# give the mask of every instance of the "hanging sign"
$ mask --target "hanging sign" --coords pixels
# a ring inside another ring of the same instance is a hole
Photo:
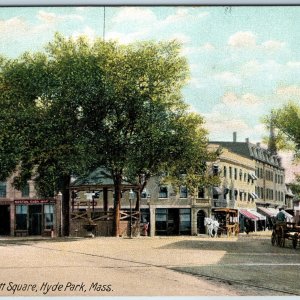
[[[27,205],[32,204],[55,204],[56,202],[56,200],[54,199],[18,199],[13,201],[15,202],[13,203],[18,204],[29,204]]]

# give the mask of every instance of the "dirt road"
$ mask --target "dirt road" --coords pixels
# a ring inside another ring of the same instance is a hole
[[[284,249],[271,246],[268,236],[241,236],[237,238],[223,238],[211,239],[204,237],[137,238],[132,239],[114,238],[38,240],[10,239],[0,239],[1,266],[0,271],[0,295],[11,296],[47,295],[66,296],[122,296],[136,295],[143,296],[189,296],[270,295],[300,294],[298,279],[300,264],[300,248],[294,249],[288,246]],[[280,275],[283,271],[284,280],[280,280]],[[272,284],[263,284],[271,281],[275,282]]]

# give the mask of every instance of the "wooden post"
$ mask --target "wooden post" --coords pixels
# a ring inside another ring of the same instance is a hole
[[[103,209],[106,214],[108,210],[108,189],[109,188],[105,187],[103,189]]]

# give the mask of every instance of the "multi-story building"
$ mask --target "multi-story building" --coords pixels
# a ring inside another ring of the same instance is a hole
[[[210,143],[211,148],[219,149],[220,154],[217,161],[213,164],[213,172],[220,175],[221,182],[220,187],[213,187],[212,200],[212,208],[216,208],[221,207],[226,208],[255,208],[255,201],[258,197],[255,193],[255,183],[257,178],[255,175],[255,164],[253,160],[247,157],[239,155],[228,149],[217,144]]]
[[[281,163],[281,158],[274,151],[274,149],[267,149],[263,147],[258,143],[254,144],[249,142],[249,138],[244,141],[246,142],[237,142],[235,131],[234,133],[232,142],[218,141],[210,142],[219,145],[242,157],[251,160],[256,172],[251,174],[255,183],[254,185],[255,189],[253,195],[254,201],[257,211],[263,214],[267,217],[266,226],[271,227],[271,219],[276,213],[276,208],[282,206],[286,206],[285,195],[286,191],[285,180],[285,171]]]
[[[257,206],[265,206],[276,207],[285,205],[285,192],[286,188],[285,183],[285,171],[281,163],[281,159],[278,155],[273,153],[269,150],[261,147],[260,143],[254,144],[250,143],[248,138],[243,142],[237,142],[236,137],[236,133],[234,133],[234,138],[232,142],[225,142],[221,141],[215,142],[211,142],[226,148],[242,157],[252,160],[255,168],[255,176],[257,179],[255,182],[255,189],[254,193],[257,198],[255,202]]]
[[[27,185],[20,191],[14,188],[12,184],[13,180],[13,175],[4,182],[0,182],[0,235],[17,236],[37,235],[52,234],[58,235],[60,226],[60,203],[55,200],[57,199],[47,199],[38,197],[32,180],[28,181]]]
[[[199,188],[197,195],[190,195],[186,186],[180,186],[175,189],[171,184],[160,184],[160,181],[158,177],[152,177],[149,181],[145,192],[141,202],[141,208],[142,218],[143,218],[150,223],[150,233],[152,236],[157,235],[195,235],[199,233],[205,233],[204,218],[211,215],[211,196],[208,189]]]

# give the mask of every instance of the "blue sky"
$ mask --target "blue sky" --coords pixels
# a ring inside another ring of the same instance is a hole
[[[231,9],[223,7],[181,7],[106,7],[105,39],[116,39],[123,43],[129,43],[139,40],[164,40],[177,39],[182,42],[182,54],[186,56],[190,65],[191,77],[183,92],[185,101],[191,105],[191,110],[196,111],[204,116],[211,140],[232,140],[232,131],[237,131],[238,141],[243,141],[248,138],[253,142],[259,142],[266,133],[260,119],[273,108],[280,107],[289,100],[300,101],[300,7],[232,7]],[[92,39],[103,34],[103,7],[61,7],[5,8],[1,7],[0,12],[0,53],[10,57],[15,57],[26,51],[36,51],[42,49],[57,31],[75,38],[83,33]]]

